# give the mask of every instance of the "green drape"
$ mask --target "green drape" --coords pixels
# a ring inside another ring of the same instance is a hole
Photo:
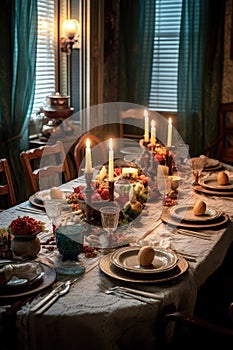
[[[178,113],[177,124],[178,130],[185,142],[189,144],[191,156],[202,154],[213,139],[213,135],[216,135],[218,110],[221,97],[221,90],[224,44],[223,36],[224,30],[224,17],[225,1],[219,0],[215,1],[201,0],[183,0],[182,11],[179,58],[178,79]]]
[[[21,151],[28,148],[28,127],[33,103],[35,83],[36,53],[37,19],[37,0],[6,0],[1,3],[0,20],[0,40],[1,44],[0,67],[0,158],[6,157],[10,164],[17,197],[19,201],[23,200],[26,192],[24,181],[24,175],[22,171],[19,156]]]
[[[118,100],[122,102],[129,102],[147,106],[148,105],[151,80],[151,76],[153,52],[154,29],[155,13],[155,0],[120,0],[120,7],[119,32],[119,73],[118,90],[119,88]]]

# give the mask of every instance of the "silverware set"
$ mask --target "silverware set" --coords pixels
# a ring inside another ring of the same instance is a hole
[[[20,206],[16,208],[17,211],[21,211],[27,213],[37,214],[42,215],[46,215],[45,211],[40,209],[25,207]]]
[[[34,312],[37,314],[41,314],[43,313],[51,306],[61,297],[68,293],[72,284],[73,284],[80,279],[80,276],[79,276],[75,278],[61,283],[56,287],[47,295],[41,299],[38,303],[31,307],[29,311]],[[92,270],[98,265],[98,261],[93,262],[95,263],[89,265],[86,269],[85,273],[87,274],[88,273]]]
[[[63,296],[69,291],[71,284],[75,282],[74,281],[72,282],[70,280],[66,282],[61,284],[54,289],[45,297],[29,310],[37,314],[41,314],[47,310],[53,303],[55,303],[58,298]]]
[[[151,304],[153,304],[153,303],[150,299],[157,300],[162,300],[162,296],[149,292],[143,291],[138,289],[134,289],[126,287],[120,286],[108,287],[102,283],[100,283],[99,286],[100,290],[106,294],[113,294],[124,297],[133,298],[137,300]]]
[[[212,240],[212,234],[196,231],[185,229],[175,229],[174,228],[173,233],[183,235],[189,236],[202,239],[205,240]]]

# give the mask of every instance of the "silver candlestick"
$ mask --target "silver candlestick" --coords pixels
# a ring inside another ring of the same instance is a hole
[[[86,187],[84,191],[86,198],[86,205],[85,212],[86,216],[85,220],[87,223],[91,223],[93,220],[93,214],[92,199],[93,189],[91,185],[91,184],[93,177],[93,172],[85,172]]]

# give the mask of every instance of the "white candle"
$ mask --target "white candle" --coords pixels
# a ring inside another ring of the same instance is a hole
[[[154,145],[156,144],[156,133],[155,122],[156,121],[152,120],[151,125],[151,144]]]
[[[86,141],[86,149],[85,151],[86,155],[85,172],[88,173],[92,172],[92,158],[91,154],[90,141],[88,138]]]
[[[114,173],[114,156],[113,147],[112,138],[110,138],[109,147],[109,181],[113,181]]]
[[[168,127],[167,142],[167,146],[170,147],[172,146],[172,120],[170,117],[168,123]]]
[[[145,123],[144,132],[144,141],[147,142],[149,141],[149,124],[148,111],[146,110],[144,110]]]

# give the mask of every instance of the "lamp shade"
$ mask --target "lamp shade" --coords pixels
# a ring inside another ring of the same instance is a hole
[[[64,21],[62,27],[63,33],[67,38],[72,39],[80,32],[80,26],[79,22],[75,19],[68,19]]]

